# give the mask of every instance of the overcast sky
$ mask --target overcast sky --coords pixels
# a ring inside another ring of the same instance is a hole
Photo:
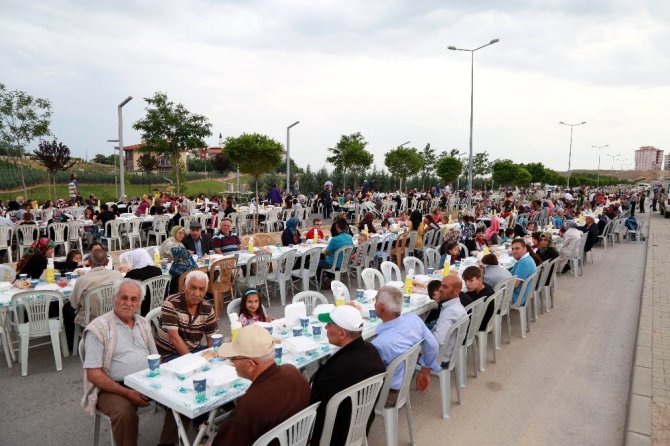
[[[324,167],[327,148],[334,146],[342,134],[362,132],[379,168],[383,166],[383,153],[408,140],[419,150],[429,143],[439,151],[455,148],[468,151],[470,100],[470,53],[447,50],[448,45],[472,49],[499,37],[500,42],[474,53],[474,152],[487,151],[492,159],[509,158],[517,162],[540,161],[557,170],[567,170],[570,129],[557,122],[588,122],[574,129],[572,168],[597,168],[598,156],[592,145],[604,145],[602,167],[609,169],[613,161],[605,154],[621,154],[632,167],[634,150],[647,144],[670,151],[670,53],[670,0],[475,0],[471,1],[391,0],[329,1],[325,0],[159,1],[0,0],[0,83],[52,101],[53,113],[51,131],[79,156],[113,152],[108,139],[117,138],[117,105],[130,94],[134,99],[124,107],[125,145],[138,143],[141,137],[130,126],[144,114],[144,98],[160,90],[193,112],[207,116],[213,125],[210,145],[218,144],[218,133],[233,137],[245,132],[262,132],[286,144],[286,126],[297,120],[301,123],[291,130],[291,155],[301,166]]]

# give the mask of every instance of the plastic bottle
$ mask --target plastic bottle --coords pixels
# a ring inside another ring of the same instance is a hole
[[[242,325],[239,321],[239,317],[237,313],[231,313],[229,316],[231,322],[230,323],[232,341],[233,339],[234,341],[239,331],[242,327]]]
[[[315,246],[318,242],[318,230],[315,229],[313,232],[313,242]]]
[[[345,305],[345,297],[343,292],[340,292],[340,293],[337,297],[335,302],[336,306],[341,306]]]
[[[448,256],[445,259],[443,266],[443,274],[445,277],[449,275],[450,269],[450,260]]]
[[[145,216],[149,216],[149,207],[148,207],[146,208],[145,209]]]
[[[248,252],[253,254],[254,252],[254,242],[253,237],[251,237],[249,238],[248,247]]]
[[[46,272],[46,279],[47,283],[51,284],[55,283],[55,275],[54,262],[52,258],[48,259],[48,264]]]
[[[157,250],[154,254],[153,258],[154,264],[155,266],[160,267],[160,255],[158,251]]]
[[[405,279],[405,294],[411,294],[411,293],[413,286],[414,270],[410,268],[407,275]]]

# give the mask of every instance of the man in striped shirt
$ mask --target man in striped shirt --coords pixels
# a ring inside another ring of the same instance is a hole
[[[223,254],[239,250],[241,242],[237,234],[231,232],[232,224],[232,220],[228,218],[221,219],[220,230],[216,235],[212,237],[211,246],[216,254]]]
[[[204,335],[207,339],[207,347],[212,347],[211,335],[215,333],[218,327],[213,307],[210,303],[204,300],[208,285],[208,277],[203,271],[192,271],[186,276],[184,291],[166,298],[162,307],[160,319],[161,330],[157,331],[156,343],[158,352],[162,357],[164,363],[182,355],[205,349],[200,343]]]

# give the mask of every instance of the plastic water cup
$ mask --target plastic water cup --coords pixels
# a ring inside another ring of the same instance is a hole
[[[307,317],[300,317],[300,323],[303,329],[304,330],[306,331],[309,324],[309,318]]]
[[[20,280],[27,280],[28,276],[27,274],[20,274],[19,277]]]
[[[31,288],[33,289],[37,288],[36,287],[40,282],[40,280],[38,279],[32,279],[31,282]]]
[[[405,294],[404,297],[404,307],[408,307],[410,306],[410,302],[411,296],[409,294]]]
[[[364,297],[364,290],[362,289],[357,289],[356,292],[356,298],[359,299],[363,299]]]
[[[204,403],[206,400],[206,377],[201,379],[194,379],[193,382],[195,393],[195,399],[196,403]]]
[[[430,267],[427,272],[429,276],[432,276],[434,273],[434,268]]]
[[[371,321],[376,321],[377,317],[377,314],[375,309],[370,309],[369,312],[369,316]]]
[[[277,364],[281,364],[282,352],[283,350],[281,345],[277,345],[279,346],[275,346],[274,353],[275,351],[275,361]]]
[[[302,325],[298,325],[300,326],[293,326],[292,329],[294,338],[295,337],[302,336],[303,332],[303,328]]]
[[[223,341],[223,335],[218,333],[212,335],[212,339],[213,349],[215,353],[218,352],[218,348],[222,345]]]
[[[205,258],[204,260],[206,268],[207,267],[211,266],[210,265],[210,260],[209,258]]]
[[[322,325],[320,324],[315,324],[313,325],[312,326],[312,333],[315,338],[319,338],[321,337],[322,329]]]
[[[461,268],[460,267],[461,262],[460,261],[456,261],[455,264],[455,268],[457,269]]]
[[[159,375],[160,357],[160,355],[156,354],[151,354],[147,356],[149,371],[148,377],[155,377]]]

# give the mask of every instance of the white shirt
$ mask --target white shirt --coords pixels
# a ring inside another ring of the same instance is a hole
[[[564,200],[567,201],[573,201],[574,199],[574,197],[568,192],[566,192],[564,196]]]
[[[449,329],[454,323],[467,316],[467,314],[458,296],[442,303],[440,314],[435,326],[432,331],[438,343],[442,346],[446,340],[446,336]],[[438,370],[441,369],[441,363],[449,361],[452,352],[456,341],[456,333],[453,333],[448,342],[444,357],[438,359]]]

